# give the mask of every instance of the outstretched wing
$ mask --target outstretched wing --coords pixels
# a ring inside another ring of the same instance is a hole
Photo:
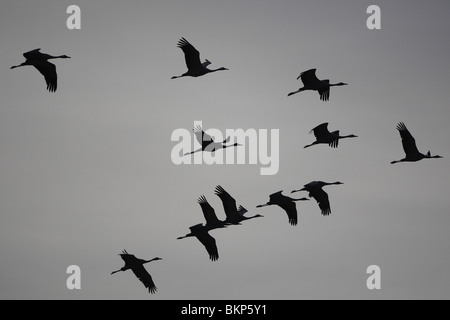
[[[216,244],[216,240],[205,230],[204,229],[196,233],[196,236],[199,241],[203,244],[207,251],[209,255],[210,260],[215,261],[219,259],[218,249]]]
[[[318,188],[310,192],[310,196],[314,198],[317,202],[322,213],[322,215],[327,216],[331,214],[331,210],[329,200],[328,194],[326,192],[319,188]]]
[[[297,212],[296,205],[293,201],[285,201],[279,205],[287,214],[289,221],[289,222],[292,226],[296,226],[298,222],[298,216]]]
[[[330,93],[330,89],[329,80],[322,80],[324,81],[320,81],[320,84],[318,88],[318,92],[320,96],[320,100],[325,101],[329,101]]]
[[[298,224],[298,218],[296,206],[292,199],[283,195],[282,192],[284,191],[280,191],[271,195],[270,196],[270,201],[271,203],[275,203],[285,211],[288,217],[289,221],[290,224],[294,226]]]
[[[320,141],[328,138],[330,134],[329,130],[328,129],[328,123],[324,123],[320,125],[311,130],[310,133],[314,133],[316,139]]]
[[[221,221],[218,219],[214,209],[208,202],[205,196],[201,196],[198,200],[198,204],[199,203],[201,207],[207,224],[215,224],[219,222]]]
[[[39,72],[44,76],[47,85],[47,89],[51,92],[55,92],[57,89],[57,77],[56,66],[48,61],[43,60],[38,63],[33,64]]]
[[[181,48],[184,53],[186,62],[186,64],[189,70],[197,70],[202,69],[202,64],[201,64],[199,51],[196,50],[195,47],[190,44],[185,38],[181,38],[178,43],[178,47]]]
[[[198,126],[193,130],[196,138],[199,143],[202,147],[206,146],[205,147],[213,142],[214,142],[212,137],[205,132],[200,126]]]
[[[236,200],[224,189],[219,184],[215,189],[215,193],[221,200],[223,204],[224,210],[227,217],[227,218],[231,218],[237,214],[237,209]]]
[[[132,268],[132,270],[138,279],[142,282],[144,286],[148,289],[149,293],[153,294],[157,292],[157,289],[154,282],[153,282],[152,278],[143,265],[138,265]]]
[[[127,265],[131,264],[137,261],[138,260],[134,255],[130,254],[125,250],[122,250],[124,251],[120,254],[119,255],[125,263]]]
[[[400,122],[397,126],[397,130],[398,130],[401,136],[402,140],[403,148],[405,152],[407,157],[414,156],[420,153],[417,148],[416,143],[414,138],[406,127],[404,123]]]
[[[35,57],[40,54],[40,50],[42,49],[39,48],[37,49],[35,49],[25,53],[22,55],[27,59],[33,59]]]
[[[321,86],[321,81],[317,78],[316,73],[316,69],[311,69],[309,70],[304,72],[300,74],[300,75],[297,79],[297,81],[300,77],[302,81],[306,88],[307,87],[317,87],[317,88]]]
[[[329,146],[333,148],[337,148],[339,144],[339,137],[340,131],[338,130],[330,133],[331,137],[332,136],[336,138],[330,143],[329,142]]]

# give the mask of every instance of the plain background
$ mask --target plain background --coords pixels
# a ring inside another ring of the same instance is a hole
[[[0,3],[1,60],[0,65],[0,299],[444,299],[450,298],[450,257],[448,253],[450,218],[449,110],[448,99],[450,4],[447,0],[419,1],[286,0],[204,1],[97,1],[15,0]],[[259,176],[260,165],[208,166],[174,166],[171,161],[171,133],[177,128],[191,129],[195,120],[202,120],[205,129],[280,129],[280,172],[274,176]],[[220,261],[212,263],[202,245],[195,239],[175,240],[188,232],[188,227],[204,220],[196,198],[204,194],[221,218],[225,217],[220,200],[212,191],[219,183],[253,214],[265,215],[238,227],[211,232],[218,242]],[[298,203],[299,225],[293,228],[280,208],[255,209],[272,193],[284,189],[286,194],[313,180],[342,181],[345,185],[328,187],[333,215],[323,218],[315,201]],[[36,48],[53,55],[67,54],[73,59],[56,61],[60,84],[55,94],[47,93],[43,77],[31,67],[10,71],[10,66],[23,62],[22,53]],[[184,36],[212,63],[211,68],[226,67],[230,70],[199,78],[169,79],[186,71],[183,53],[175,44]],[[123,248],[145,260],[158,256],[164,259],[146,266],[158,286],[159,292],[151,297],[131,272],[109,275],[124,264],[117,255]],[[288,98],[286,93],[299,89],[298,73],[315,67],[319,78],[350,83],[347,87],[332,88],[330,102],[321,102],[316,92],[305,92]],[[404,157],[396,124],[402,120],[416,139],[419,150],[445,156],[441,159],[392,166],[390,162]],[[323,146],[302,149],[315,138],[307,132],[322,122],[330,122],[329,128],[360,137],[341,141],[338,150]],[[382,269],[382,291],[368,291],[366,268],[374,263]],[[70,292],[66,287],[68,265],[79,265],[82,272],[82,290]],[[66,29],[67,7],[73,4],[81,6],[81,31]],[[381,30],[368,31],[366,8],[373,3],[381,7]]]

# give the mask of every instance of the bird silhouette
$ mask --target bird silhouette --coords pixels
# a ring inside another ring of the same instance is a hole
[[[249,211],[242,206],[240,206],[237,209],[236,201],[224,188],[219,185],[215,188],[215,193],[221,200],[223,204],[224,209],[226,216],[225,222],[232,225],[240,225],[242,221],[248,220],[264,216],[258,214],[250,217],[244,215]]]
[[[440,158],[444,158],[438,155],[432,156],[429,150],[426,155],[423,154],[418,151],[415,140],[403,122],[400,122],[397,126],[397,130],[398,130],[402,139],[402,143],[403,147],[406,157],[403,159],[396,161],[392,161],[391,164],[394,164],[402,162],[416,162],[423,159]]]
[[[319,144],[327,144],[331,147],[333,148],[337,148],[339,143],[340,138],[341,139],[348,138],[354,138],[358,136],[352,134],[350,135],[344,136],[340,136],[340,131],[329,132],[328,127],[328,123],[323,123],[310,131],[310,133],[314,133],[315,137],[316,137],[316,141],[311,144],[304,147],[305,148],[306,148]]]
[[[209,255],[210,260],[215,261],[219,259],[218,249],[217,246],[216,241],[208,232],[209,228],[200,223],[189,228],[191,232],[184,236],[176,238],[179,240],[191,237],[195,237],[203,244],[207,251]]]
[[[258,205],[257,208],[265,207],[267,206],[276,205],[282,208],[287,214],[289,222],[292,226],[296,226],[298,222],[297,208],[296,207],[295,201],[305,201],[310,200],[306,198],[296,199],[286,196],[281,193],[284,191],[279,191],[279,192],[271,194],[268,202],[262,205]]]
[[[136,258],[134,255],[130,254],[125,250],[123,250],[122,254],[119,254],[125,263],[125,266],[118,270],[111,273],[112,274],[129,270],[132,270],[136,277],[142,282],[144,286],[148,289],[149,293],[153,294],[157,292],[157,289],[150,275],[144,267],[144,264],[148,263],[153,261],[162,260],[161,258],[157,257],[151,260],[144,260]]]
[[[320,96],[320,100],[325,101],[329,101],[330,92],[330,88],[334,86],[343,86],[349,84],[341,82],[334,84],[330,84],[330,80],[319,80],[316,75],[316,69],[311,69],[300,74],[297,80],[301,78],[304,85],[305,86],[296,91],[289,93],[288,96],[290,96],[303,91],[310,90],[314,91],[318,91]]]
[[[179,76],[173,76],[172,79],[175,79],[188,76],[193,77],[198,77],[212,72],[228,70],[228,69],[223,67],[216,69],[212,70],[207,68],[207,66],[212,63],[208,60],[203,63],[201,63],[199,51],[193,46],[184,38],[181,38],[178,43],[178,47],[181,48],[184,53],[185,57],[186,63],[188,70],[187,72]]]
[[[33,66],[44,76],[47,86],[48,91],[53,92],[57,91],[57,77],[56,66],[48,61],[52,59],[64,59],[71,58],[65,55],[57,56],[53,56],[46,54],[40,52],[41,49],[36,49],[23,54],[26,59],[26,61],[19,65],[10,67],[13,69],[25,66]]]
[[[237,142],[231,145],[225,145],[230,142],[230,137],[221,142],[217,142],[209,135],[199,126],[195,127],[193,130],[196,138],[198,142],[202,147],[191,152],[185,153],[183,156],[191,155],[198,152],[209,152],[213,153],[218,150],[232,147],[243,146]]]
[[[207,230],[211,230],[225,227],[229,224],[224,221],[220,220],[219,220],[215,212],[214,208],[210,205],[205,196],[201,196],[200,198],[199,196],[198,202],[202,209],[206,222],[205,226]]]
[[[328,183],[320,181],[314,181],[307,184],[301,189],[292,191],[292,193],[303,191],[309,191],[309,197],[314,198],[317,202],[322,213],[322,215],[327,216],[331,214],[331,209],[328,195],[322,188],[329,185],[339,185],[344,184],[340,182]]]

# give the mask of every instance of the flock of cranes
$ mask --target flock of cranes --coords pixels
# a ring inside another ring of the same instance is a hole
[[[213,207],[208,202],[205,196],[200,196],[197,201],[202,210],[205,222],[189,227],[190,233],[176,239],[182,239],[194,237],[205,247],[211,261],[217,261],[219,257],[217,242],[209,233],[217,229],[224,229],[234,225],[240,225],[245,221],[264,216],[258,214],[251,216],[246,216],[248,210],[241,206],[237,206],[236,200],[220,185],[215,188],[215,195],[219,197],[222,202],[226,218],[222,221],[218,218]],[[64,59],[71,58],[65,55],[55,56],[41,53],[39,48],[23,54],[26,61],[19,65],[10,68],[13,69],[25,66],[33,66],[44,76],[48,91],[55,92],[58,86],[56,66],[48,61],[54,59]],[[216,69],[208,69],[210,61],[201,62],[199,51],[183,37],[178,41],[178,47],[183,51],[188,71],[181,75],[172,77],[174,79],[185,77],[200,77],[212,72],[230,70],[223,67]],[[156,286],[144,265],[153,261],[163,260],[159,257],[149,260],[141,260],[124,250],[120,255],[125,263],[124,267],[111,273],[131,270],[135,275],[152,294],[157,292]],[[336,86],[344,86],[348,83],[341,82],[333,84],[328,80],[319,80],[316,75],[316,69],[311,69],[300,74],[297,80],[301,79],[303,87],[287,95],[290,96],[307,90],[318,91],[321,101],[328,101],[330,97],[330,88]],[[283,195],[283,191],[279,191],[270,195],[267,203],[255,207],[259,208],[276,205],[285,211],[290,225],[296,226],[298,222],[297,202],[311,200],[307,198],[293,198]],[[404,151],[407,156],[401,160],[390,162],[393,164],[401,162],[415,162],[424,159],[443,158],[439,155],[431,156],[430,152],[423,154],[418,151],[415,140],[402,121],[397,127],[401,137]],[[328,183],[320,181],[314,181],[304,185],[302,189],[292,191],[291,193],[304,191],[308,192],[309,197],[315,199],[324,217],[331,214],[330,196],[322,189],[326,186],[344,184],[340,182]],[[230,137],[221,142],[217,142],[200,127],[195,127],[194,132],[197,140],[201,144],[201,148],[185,154],[185,156],[198,152],[215,152],[216,150],[241,146],[236,143],[230,145]],[[311,130],[317,140],[303,148],[307,148],[319,144],[326,144],[333,148],[338,148],[339,140],[347,138],[357,138],[354,134],[341,136],[339,131],[329,132],[327,123],[323,123]]]

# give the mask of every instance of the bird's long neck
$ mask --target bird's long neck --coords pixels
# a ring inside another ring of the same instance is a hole
[[[220,71],[224,71],[228,69],[222,67],[221,68],[215,69],[211,69],[205,68],[209,74],[210,73]]]
[[[352,138],[356,137],[353,135],[347,135],[345,136],[339,136],[339,139]]]
[[[232,147],[241,146],[237,143],[236,143],[232,145],[219,145],[224,149],[230,147]]]
[[[330,87],[337,86],[343,86],[347,84],[341,82],[340,83],[330,84],[329,85]]]
[[[159,259],[156,258],[149,260],[143,262],[143,264],[149,263],[153,261],[158,260]]]
[[[425,156],[424,158],[431,159],[436,159],[441,158],[441,156],[435,155],[436,156],[426,155]]]
[[[53,59],[62,59],[67,57],[65,55],[55,56],[48,55],[47,58],[48,60]]]

